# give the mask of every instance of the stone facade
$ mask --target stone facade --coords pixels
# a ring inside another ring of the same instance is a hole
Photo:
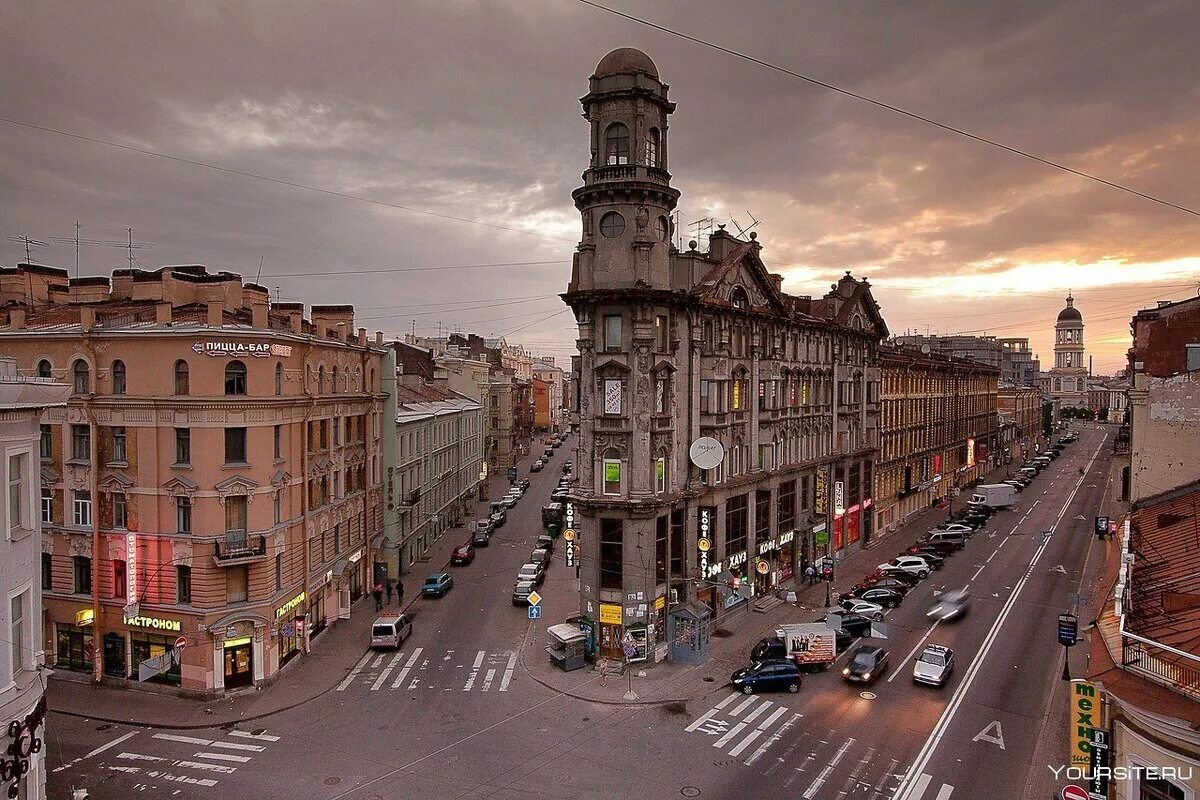
[[[1002,437],[1002,447],[1006,455],[1006,461],[1022,463],[1035,454],[1043,451],[1047,443],[1043,431],[1043,399],[1040,391],[1034,387],[1002,385],[998,389],[997,401]]]
[[[380,383],[381,336],[369,344],[364,328],[354,332],[351,306],[313,306],[310,322],[299,303],[269,304],[266,290],[229,273],[210,274],[202,267],[168,267],[157,271],[119,270],[109,278],[68,279],[64,270],[22,267],[0,271],[0,292],[23,298],[5,309],[0,348],[15,356],[23,375],[50,376],[73,386],[67,407],[48,410],[41,422],[41,491],[46,534],[45,647],[57,671],[89,673],[93,679],[137,685],[141,679],[189,694],[212,696],[241,686],[266,684],[328,624],[348,615],[351,601],[369,580],[372,539],[381,532]],[[167,669],[151,678],[138,667],[155,659]]]
[[[1068,294],[1065,306],[1058,315],[1055,326],[1054,366],[1050,371],[1041,373],[1039,383],[1041,390],[1052,399],[1058,408],[1088,408],[1088,394],[1087,389],[1089,370],[1085,362],[1084,327],[1081,313],[1074,306],[1074,298]]]
[[[699,600],[719,616],[788,579],[813,556],[858,545],[870,538],[874,455],[878,434],[878,343],[888,333],[866,282],[845,275],[821,299],[785,295],[760,258],[761,244],[717,231],[705,252],[673,248],[671,214],[680,193],[669,185],[667,127],[674,106],[650,58],[627,48],[605,56],[581,102],[590,125],[591,161],[574,196],[584,229],[565,299],[576,316],[580,440],[573,508],[582,551],[580,608],[602,656],[617,657],[624,637],[632,638],[636,661],[665,658],[665,617],[675,605]],[[703,436],[720,441],[725,455],[713,468],[701,470],[689,462],[689,447]]]
[[[945,355],[998,367],[1000,371],[999,382],[1023,386],[1036,386],[1040,369],[1040,362],[1030,348],[1029,338],[958,335],[906,335],[894,337],[897,344],[916,347],[928,345],[931,350]]]

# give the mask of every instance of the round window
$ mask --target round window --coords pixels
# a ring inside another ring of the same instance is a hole
[[[668,219],[664,216],[660,216],[658,219],[658,232],[660,241],[666,242],[669,241],[670,233],[670,229]]]
[[[621,236],[625,230],[626,224],[622,215],[614,211],[610,211],[602,216],[600,223],[600,231],[605,237],[614,238]]]

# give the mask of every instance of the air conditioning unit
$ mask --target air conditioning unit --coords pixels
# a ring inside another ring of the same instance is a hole
[[[679,603],[678,594],[678,589],[673,588],[669,590],[669,602],[671,605],[675,605]]]

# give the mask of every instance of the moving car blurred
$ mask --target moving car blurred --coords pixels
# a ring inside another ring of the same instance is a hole
[[[969,592],[964,589],[957,589],[945,593],[936,598],[935,602],[927,612],[926,617],[945,622],[953,621],[964,615],[969,609]]]
[[[852,654],[846,666],[843,670],[843,678],[848,681],[860,683],[871,683],[878,679],[888,667],[889,661],[889,655],[887,650],[877,645],[860,645]]]

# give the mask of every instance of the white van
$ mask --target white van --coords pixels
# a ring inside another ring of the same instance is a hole
[[[372,648],[399,648],[411,633],[412,626],[410,617],[405,614],[391,614],[378,617],[372,624],[370,646]]]

